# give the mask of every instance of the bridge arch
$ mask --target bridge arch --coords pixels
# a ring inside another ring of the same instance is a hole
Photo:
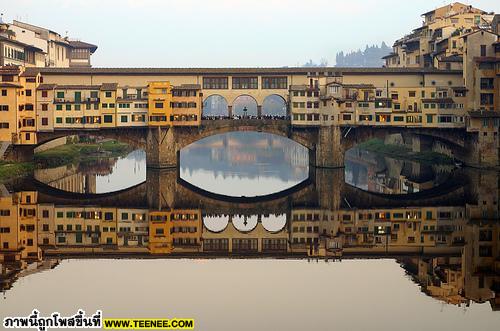
[[[258,108],[259,106],[257,100],[252,96],[248,94],[243,94],[236,97],[231,103],[232,111],[233,116],[240,116],[256,117],[258,114]]]
[[[203,102],[203,106],[202,117],[229,117],[229,105],[227,99],[223,96],[219,94],[211,94],[205,98]]]
[[[180,143],[177,147],[179,151],[189,145],[204,138],[220,134],[231,132],[244,131],[261,132],[268,133],[287,138],[295,142],[312,151],[315,149],[317,138],[315,132],[306,130],[302,131],[291,131],[288,120],[281,119],[247,119],[249,118],[236,121],[230,120],[202,121],[203,130],[189,131],[176,131],[177,139]]]
[[[262,116],[279,116],[284,117],[288,115],[287,103],[284,97],[280,95],[276,94],[272,94],[265,97],[262,103]]]
[[[39,147],[56,139],[73,136],[96,136],[111,139],[125,143],[126,143],[137,149],[146,149],[146,133],[147,128],[143,127],[139,127],[135,128],[131,127],[117,127],[119,128],[102,129],[98,130],[92,129],[78,129],[80,128],[56,130],[51,132],[37,132],[37,144],[32,147],[34,148]]]
[[[467,159],[467,149],[465,143],[464,133],[457,129],[441,129],[437,130],[432,128],[409,128],[387,127],[357,126],[359,127],[346,127],[342,128],[341,137],[341,149],[344,155],[348,150],[372,139],[379,139],[385,141],[388,137],[398,135],[400,136],[400,142],[406,146],[410,146],[415,151],[419,151],[423,149],[428,150],[434,150],[437,143],[442,144],[436,148],[442,153],[454,158],[462,160]]]

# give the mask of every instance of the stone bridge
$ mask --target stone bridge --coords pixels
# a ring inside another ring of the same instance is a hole
[[[87,129],[57,130],[53,132],[38,132],[38,139],[39,145],[60,137],[74,135],[97,135],[122,141],[130,144],[134,147],[146,150],[147,166],[151,168],[174,168],[178,166],[179,160],[179,152],[185,147],[206,137],[229,132],[244,131],[264,132],[286,137],[306,147],[309,151],[309,162],[311,166],[322,168],[336,168],[344,166],[344,155],[347,150],[361,143],[374,138],[385,139],[390,136],[399,135],[406,145],[417,151],[433,149],[446,154],[462,161],[467,164],[478,164],[475,151],[476,141],[475,136],[462,129],[411,128],[375,126],[330,126],[304,127],[292,126],[289,120],[283,119],[255,119],[246,118],[237,120],[203,120],[199,127],[160,127],[116,128],[93,130]],[[25,161],[32,158],[35,146],[16,145],[11,151],[7,159],[21,160]]]

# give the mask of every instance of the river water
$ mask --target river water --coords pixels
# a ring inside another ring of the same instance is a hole
[[[67,317],[81,308],[91,315],[100,308],[105,318],[194,318],[196,330],[495,330],[500,327],[500,272],[499,173],[395,159],[354,148],[346,153],[345,169],[318,169],[309,167],[308,150],[287,139],[268,134],[244,132],[210,137],[193,144],[181,151],[179,168],[167,170],[146,169],[144,151],[134,151],[122,157],[35,171],[33,177],[0,185],[0,256],[2,262],[0,316],[28,316],[35,307],[45,317],[56,311]]]

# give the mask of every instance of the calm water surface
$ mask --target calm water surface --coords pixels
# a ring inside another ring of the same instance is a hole
[[[91,314],[101,308],[105,317],[123,318],[144,317],[194,317],[196,330],[497,330],[500,326],[500,266],[499,173],[408,162],[354,149],[347,154],[345,169],[308,169],[308,150],[282,138],[265,134],[233,133],[202,140],[182,151],[180,169],[163,171],[146,170],[144,152],[136,151],[122,158],[40,171],[34,177],[48,186],[26,180],[0,185],[0,229],[0,237],[1,285],[0,316],[26,316],[36,307],[45,316],[57,311],[64,315],[73,315],[79,307]],[[282,191],[308,180],[285,194],[251,203],[244,200],[220,200],[184,185],[179,178],[206,191],[236,197],[264,196]],[[82,194],[64,196],[60,190]],[[118,191],[104,196],[92,194]]]
[[[285,190],[307,179],[309,167],[308,150],[304,147],[288,139],[267,133],[247,132],[233,132],[209,137],[188,146],[180,152],[180,172],[181,178],[192,184],[210,192],[231,196],[258,196],[267,195]]]
[[[119,191],[144,182],[146,178],[146,156],[144,150],[135,150],[121,157],[108,159],[108,158],[73,164],[52,168],[40,169],[36,169],[34,173],[34,178],[41,182],[46,184],[51,187],[68,192],[79,193],[98,194]]]

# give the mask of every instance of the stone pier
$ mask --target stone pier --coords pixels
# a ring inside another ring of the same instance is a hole
[[[180,150],[190,144],[207,137],[222,133],[248,131],[269,133],[288,138],[306,147],[309,151],[309,161],[312,166],[334,168],[343,166],[343,154],[340,142],[340,127],[302,128],[292,128],[289,121],[283,120],[242,119],[237,121],[229,120],[204,121],[200,127],[156,127],[147,129],[146,149],[147,167],[156,169],[173,168],[178,166]]]

